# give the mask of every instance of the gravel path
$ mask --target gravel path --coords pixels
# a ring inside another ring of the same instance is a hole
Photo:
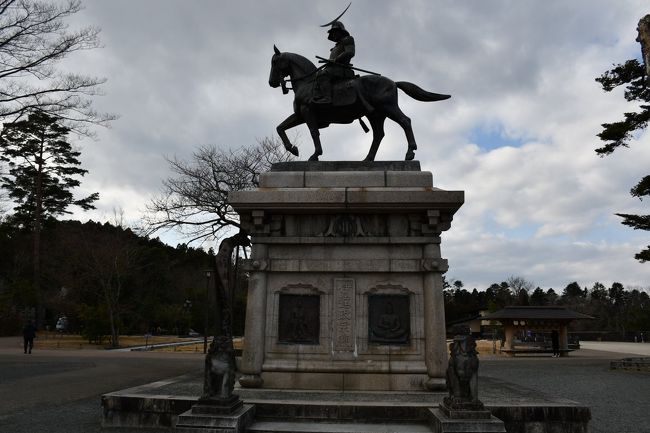
[[[650,433],[650,424],[647,417],[650,412],[650,373],[615,370],[609,370],[609,361],[634,355],[629,354],[587,350],[579,350],[574,356],[566,358],[538,357],[526,357],[490,359],[481,360],[479,377],[494,378],[512,383],[522,387],[556,397],[574,400],[591,408],[592,418],[590,425],[591,433]]]

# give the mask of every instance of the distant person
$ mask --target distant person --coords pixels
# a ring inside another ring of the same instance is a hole
[[[31,320],[23,327],[24,347],[24,353],[27,354],[27,353],[31,354],[33,347],[34,338],[36,337],[36,327]]]
[[[551,336],[552,343],[553,357],[559,357],[560,355],[559,342],[559,334],[557,330],[553,330]]]

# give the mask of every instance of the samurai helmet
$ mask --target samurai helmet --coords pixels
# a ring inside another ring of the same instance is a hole
[[[339,31],[346,36],[350,35],[348,31],[345,28],[345,27],[342,22],[338,21],[334,21],[331,25],[331,27],[328,31],[328,35],[335,31]]]
[[[331,25],[331,27],[328,31],[328,34],[330,34],[334,31],[337,30],[341,32],[346,36],[349,36],[349,32],[345,29],[344,24],[339,21],[338,21],[345,13],[349,8],[351,4],[351,2],[350,2],[343,12],[333,20],[325,24],[321,25],[321,27],[326,27]]]

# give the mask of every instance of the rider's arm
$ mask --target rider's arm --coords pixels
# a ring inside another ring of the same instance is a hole
[[[350,63],[350,60],[354,57],[355,53],[355,45],[354,40],[352,36],[346,36],[341,42],[343,45],[344,51],[336,57],[335,62],[345,64]]]

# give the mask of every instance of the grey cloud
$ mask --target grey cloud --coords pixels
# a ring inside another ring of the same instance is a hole
[[[625,105],[613,95],[603,95],[592,80],[612,63],[638,55],[634,35],[637,19],[649,11],[644,1],[613,2],[604,0],[525,2],[513,0],[475,1],[355,1],[343,20],[357,41],[356,66],[374,70],[396,80],[408,80],[430,90],[454,95],[451,100],[427,105],[400,95],[400,104],[413,121],[423,168],[433,171],[436,184],[449,189],[467,189],[467,199],[443,245],[452,265],[450,274],[465,281],[495,282],[533,268],[532,280],[550,284],[591,272],[594,279],[607,280],[606,259],[612,260],[623,275],[611,276],[641,283],[646,268],[636,266],[631,257],[635,247],[627,240],[600,247],[593,226],[619,224],[609,216],[630,203],[627,193],[638,173],[647,169],[634,164],[650,157],[642,148],[602,161],[592,159],[599,123],[615,120]],[[134,217],[168,172],[162,155],[189,156],[196,145],[239,146],[274,133],[275,126],[291,112],[291,97],[267,86],[272,45],[310,57],[327,54],[331,44],[319,25],[333,18],[347,5],[347,1],[324,3],[297,1],[258,1],[86,0],[86,9],[75,17],[75,24],[101,26],[104,48],[70,57],[68,68],[108,78],[105,95],[97,104],[122,116],[110,130],[100,131],[98,143],[84,143],[84,161],[88,161],[90,181],[110,188],[111,202],[102,203],[103,210],[121,206]],[[333,127],[323,132],[324,159],[362,159],[371,140],[355,125]],[[469,132],[484,124],[499,125],[516,137],[541,148],[532,153],[530,147],[486,153],[468,143]],[[543,237],[524,240],[499,239],[489,221],[488,212],[501,217],[502,226],[561,224],[569,241],[563,243]],[[380,159],[403,159],[406,144],[401,129],[387,122],[387,135],[378,154]],[[313,148],[305,126],[291,131],[298,134],[301,155],[309,155]],[[632,237],[642,243],[643,236],[635,232]],[[119,201],[119,188],[127,191]]]

